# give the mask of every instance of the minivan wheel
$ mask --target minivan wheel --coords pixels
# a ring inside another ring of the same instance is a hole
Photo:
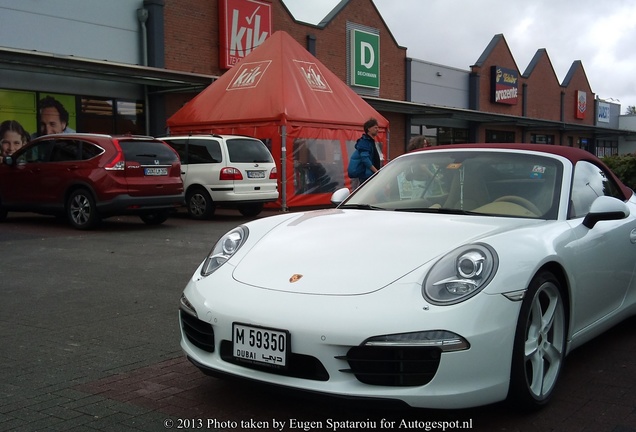
[[[199,220],[210,219],[214,214],[215,210],[215,206],[210,196],[204,188],[196,188],[189,191],[186,196],[186,202],[188,214],[191,218]]]
[[[91,193],[85,189],[79,189],[72,192],[67,202],[67,218],[70,224],[75,228],[81,230],[87,230],[95,228],[100,222],[100,217],[97,211],[95,201]]]
[[[258,204],[248,204],[241,205],[237,208],[241,214],[246,217],[252,217],[256,216],[261,213],[264,207],[265,206],[261,203],[256,203]]]
[[[148,213],[140,215],[141,220],[148,225],[159,225],[165,222],[169,217],[169,213],[167,210],[155,211],[157,212]]]

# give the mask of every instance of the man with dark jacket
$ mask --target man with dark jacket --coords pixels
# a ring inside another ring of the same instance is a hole
[[[349,177],[359,179],[359,185],[380,169],[381,165],[380,155],[377,149],[375,139],[378,133],[379,129],[378,123],[376,119],[372,118],[365,122],[363,126],[364,130],[364,134],[358,139],[355,145],[358,154],[352,154],[352,159],[349,165]],[[358,186],[356,184],[354,188]]]

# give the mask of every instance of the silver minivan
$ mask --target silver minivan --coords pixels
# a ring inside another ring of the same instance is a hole
[[[263,142],[255,138],[235,135],[190,135],[188,136],[172,136],[160,138],[177,151],[181,160],[181,174],[185,190],[186,203],[188,214],[195,219],[208,219],[212,217],[216,207],[230,207],[238,209],[243,216],[257,216],[263,209],[264,203],[276,201],[279,196],[277,181],[277,169],[270,151]]]

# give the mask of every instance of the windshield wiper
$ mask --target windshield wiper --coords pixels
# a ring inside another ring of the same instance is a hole
[[[344,209],[342,208],[352,209],[373,210],[387,210],[381,207],[375,206],[374,206],[367,204],[346,204],[341,206],[338,208]]]
[[[433,213],[447,214],[460,215],[486,215],[488,214],[459,209],[446,208],[424,207],[414,207],[412,208],[401,208],[395,209],[395,211],[404,212],[410,212]]]

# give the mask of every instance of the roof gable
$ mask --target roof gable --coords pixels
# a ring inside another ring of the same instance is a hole
[[[510,65],[519,72],[519,70],[507,42],[502,34],[496,34],[492,39],[477,61],[473,66],[474,67],[480,68],[487,64],[498,64],[502,66],[511,67]]]

